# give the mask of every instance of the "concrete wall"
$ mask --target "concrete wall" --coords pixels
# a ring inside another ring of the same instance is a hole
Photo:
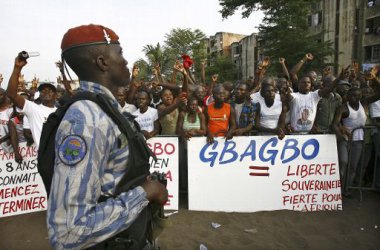
[[[247,80],[250,76],[254,77],[255,65],[255,56],[256,42],[256,38],[255,34],[250,35],[244,38],[240,41],[241,49],[241,59],[242,63],[241,67],[242,71],[242,80]]]

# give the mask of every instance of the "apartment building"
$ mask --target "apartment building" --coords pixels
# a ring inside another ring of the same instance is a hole
[[[380,0],[322,0],[310,9],[314,10],[309,17],[310,34],[315,35],[316,39],[320,39],[324,41],[332,41],[336,53],[328,60],[340,66],[341,68],[351,64],[352,60],[357,60],[361,65],[363,70],[380,65]]]

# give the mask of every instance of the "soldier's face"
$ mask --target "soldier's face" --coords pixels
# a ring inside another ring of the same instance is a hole
[[[129,83],[130,75],[129,69],[127,67],[128,62],[127,61],[124,57],[123,55],[123,51],[120,45],[114,44],[110,45],[109,52],[109,72],[108,72],[111,78],[112,82],[114,82],[116,85],[125,86]]]

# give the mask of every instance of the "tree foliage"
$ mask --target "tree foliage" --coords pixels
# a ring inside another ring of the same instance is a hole
[[[177,29],[172,29],[169,33],[165,35],[166,40],[165,41],[165,45],[170,48],[176,53],[180,55],[185,54],[193,56],[194,50],[198,50],[203,44],[204,40],[206,37],[204,33],[198,29],[193,30],[186,28],[188,29],[175,28]]]
[[[264,15],[263,23],[259,25],[259,32],[258,39],[260,48],[265,56],[269,56],[272,60],[272,62],[276,62],[279,57],[284,57],[288,66],[293,66],[307,53],[312,53],[315,59],[303,69],[307,70],[311,68],[320,69],[325,66],[327,57],[333,55],[332,41],[323,41],[322,35],[310,36],[309,33],[308,16],[314,14],[311,8],[317,0],[294,0],[290,1],[286,0],[252,0],[248,1],[240,0],[219,0],[222,8],[221,13],[224,18],[234,14],[237,9],[242,9],[242,16],[247,17],[253,12],[259,10],[263,11]],[[280,68],[277,62],[269,69],[279,72]]]
[[[206,67],[205,70],[206,76],[206,82],[207,82],[211,81],[207,78],[209,78],[214,74],[218,74],[218,82],[232,81],[236,80],[237,76],[237,71],[236,66],[233,62],[229,56],[216,56],[218,57],[213,57],[209,58],[210,62],[210,66]]]
[[[146,72],[150,74],[152,72],[151,68],[152,68],[157,64],[159,64],[161,68],[161,71],[164,75],[169,73],[173,64],[175,60],[175,56],[171,51],[171,49],[165,46],[161,46],[158,42],[156,46],[149,44],[143,47],[143,51],[148,59],[148,62],[144,62],[150,66],[150,69]]]
[[[165,41],[165,46],[170,49],[171,53],[179,57],[184,54],[188,55],[193,59],[194,63],[193,68],[197,79],[201,78],[200,77],[201,61],[207,57],[207,52],[206,47],[207,45],[205,41],[206,37],[204,33],[198,29],[192,30],[188,28],[184,29],[180,28],[175,28],[177,29],[172,29],[169,33],[165,35],[166,40]]]
[[[152,67],[148,62],[141,58],[133,64],[137,65],[139,68],[139,75],[140,79],[144,80],[145,81],[149,80],[152,74]]]

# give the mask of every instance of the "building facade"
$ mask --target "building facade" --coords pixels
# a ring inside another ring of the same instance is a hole
[[[351,64],[352,60],[357,60],[364,70],[380,64],[380,0],[322,0],[310,9],[314,10],[309,17],[310,34],[316,36],[316,38],[326,41],[332,41],[336,53],[328,60],[341,68]]]
[[[246,35],[236,34],[224,32],[217,32],[214,36],[210,36],[207,42],[208,44],[207,52],[211,57],[216,56],[226,56],[231,58],[235,65],[237,70],[237,74],[235,78],[239,80],[246,80],[254,76],[255,65],[258,58],[257,54],[256,41],[256,34]]]
[[[226,32],[219,32],[209,38],[208,41],[208,50],[207,48],[208,53],[212,56],[227,56],[231,55],[231,44],[235,42],[239,42],[242,38],[246,37],[246,35],[230,33]]]

